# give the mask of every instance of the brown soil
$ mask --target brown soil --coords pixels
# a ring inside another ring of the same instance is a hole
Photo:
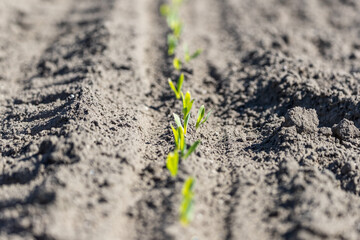
[[[78,0],[1,0],[0,8],[0,239],[196,239],[200,240],[271,239],[360,239],[360,107],[359,103],[360,61],[360,3],[356,0],[306,0],[296,1],[274,0],[188,0],[181,10],[185,23],[184,38],[192,50],[201,47],[205,52],[187,68],[184,90],[190,90],[196,100],[193,115],[203,103],[214,114],[199,132],[190,128],[190,141],[203,140],[195,155],[181,163],[179,177],[172,179],[165,167],[165,159],[173,144],[169,124],[172,120],[172,113],[181,111],[180,103],[174,100],[166,81],[168,77],[175,78],[177,73],[171,68],[171,59],[167,57],[166,36],[168,29],[158,10],[162,0]],[[180,191],[185,178],[190,175],[195,177],[195,217],[191,225],[185,228],[178,223],[178,208],[181,200]]]

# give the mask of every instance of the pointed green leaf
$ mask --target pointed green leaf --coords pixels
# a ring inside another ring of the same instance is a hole
[[[180,93],[181,95],[183,105],[183,109],[185,105],[185,98],[183,92]]]
[[[173,113],[174,119],[178,127],[182,127],[181,121],[179,116],[177,114]]]
[[[199,140],[195,142],[189,149],[184,157],[184,159],[185,159],[191,155],[191,153],[195,151],[197,147],[200,143],[200,140]]]
[[[179,149],[179,135],[177,130],[171,125],[172,130],[174,137],[174,138],[176,149]]]
[[[181,61],[177,58],[175,57],[173,60],[173,65],[176,70],[181,70],[182,65]]]
[[[177,39],[179,39],[181,35],[182,31],[183,25],[180,20],[176,20],[178,21],[174,21],[171,27],[171,28],[173,31],[173,33]]]
[[[174,54],[178,43],[177,39],[173,34],[169,34],[167,35],[168,47],[168,55],[170,56]]]
[[[190,196],[191,198],[193,195],[193,189],[195,182],[194,178],[192,177],[188,177],[186,181],[184,182],[182,190],[182,195],[188,197]]]
[[[190,111],[191,108],[190,103],[192,106],[191,101],[191,96],[189,92],[187,90],[187,94],[186,92],[185,97],[182,93],[183,105],[183,111],[182,111],[184,116],[184,120],[185,119],[187,115]]]
[[[189,113],[185,119],[184,122],[184,135],[186,135],[187,131],[187,127],[189,122],[190,116],[192,114]]]
[[[174,5],[178,5],[182,4],[183,0],[172,0],[172,2]]]
[[[183,72],[179,77],[177,85],[177,90],[179,97],[177,98],[180,98],[181,89],[185,78]]]
[[[185,44],[184,47],[184,58],[186,63],[190,62],[191,58],[187,44]]]
[[[162,4],[160,7],[160,12],[162,16],[167,17],[170,13],[170,9],[169,5],[165,4]]]
[[[191,99],[191,96],[189,91],[188,90],[185,96],[185,100],[186,106],[188,105]]]
[[[183,185],[182,192],[182,201],[180,207],[180,220],[182,224],[187,225],[192,220],[193,216],[193,202],[194,194],[193,190],[194,184],[195,183],[194,178],[190,177],[189,176]]]
[[[193,104],[195,100],[193,100],[195,99],[191,100],[187,107],[187,114],[189,114],[192,108]]]
[[[204,105],[202,105],[199,110],[198,113],[198,115],[196,125],[196,129],[200,126],[201,122],[202,118],[203,119],[205,112],[205,110]]]
[[[180,97],[180,95],[176,89],[173,83],[169,77],[168,82],[169,84],[174,93],[175,93],[177,99],[178,98]]]
[[[178,170],[179,156],[177,151],[168,154],[166,165],[171,174],[171,176],[175,177],[177,174]]]
[[[191,60],[196,58],[203,52],[201,51],[203,50],[199,49],[193,53],[190,58]]]
[[[180,127],[178,128],[179,138],[179,148],[182,154],[183,156],[186,149],[186,145],[185,140],[184,131],[182,127]]]
[[[186,226],[192,221],[193,217],[193,197],[184,197],[181,204],[180,209],[180,222],[185,226]]]
[[[201,124],[205,123],[208,119],[212,112],[213,111],[209,111],[209,112],[206,116],[204,120]]]

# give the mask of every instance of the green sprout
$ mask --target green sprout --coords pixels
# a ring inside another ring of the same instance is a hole
[[[183,130],[185,136],[187,132],[187,129],[190,117],[190,114],[187,114],[189,115],[185,118],[184,122],[184,126]],[[177,127],[181,127],[182,129],[182,126],[180,118],[177,114],[174,113],[174,115],[173,113],[174,119],[177,125]]]
[[[196,129],[197,129],[208,120],[209,116],[210,116],[212,111],[209,111],[209,112],[204,119],[205,113],[205,109],[204,105],[202,105],[199,110],[198,112],[198,116],[196,124]]]
[[[194,144],[190,146],[189,150],[187,150],[187,151],[183,158],[185,159],[189,157],[191,154],[191,153],[195,151],[197,147],[200,143],[200,140],[197,140]]]
[[[182,191],[182,201],[180,207],[180,221],[183,225],[187,225],[192,221],[193,217],[194,194],[193,190],[194,184],[195,183],[194,178],[190,177],[188,177],[183,186]]]
[[[176,70],[180,71],[182,66],[182,63],[179,58],[175,57],[173,61],[173,65]]]
[[[177,114],[174,113],[174,119],[177,125],[177,129],[176,129],[171,125],[172,130],[174,137],[175,144],[176,150],[179,150],[181,154],[181,157],[185,159],[189,157],[191,154],[191,153],[195,151],[197,147],[200,143],[200,140],[199,140],[192,144],[188,150],[187,149],[186,141],[185,138],[185,134],[186,134],[185,130],[182,126],[180,118]],[[185,126],[189,123],[183,123],[187,124]]]
[[[170,15],[171,11],[171,7],[167,4],[162,4],[160,7],[160,12],[162,16],[167,17]]]
[[[182,32],[183,25],[179,17],[179,6],[176,6],[176,4],[168,5],[169,4],[164,4],[160,6],[160,12],[162,16],[164,16],[169,27],[170,28],[177,39],[179,38]]]
[[[179,99],[181,95],[181,90],[184,79],[184,74],[181,74],[177,82],[177,88],[175,88],[175,86],[170,78],[169,77],[168,82],[171,88],[175,94],[177,99]]]
[[[196,50],[193,54],[190,54],[189,50],[187,46],[188,45],[185,45],[184,50],[185,54],[184,59],[185,57],[185,62],[188,63],[192,60],[198,57],[202,52],[202,50],[200,49]]]
[[[175,18],[170,21],[170,25],[169,25],[171,30],[172,30],[174,35],[178,40],[180,37],[182,32],[183,26],[182,22],[179,19]]]
[[[185,141],[185,137],[183,128],[181,126],[176,129],[171,125],[171,126],[173,133],[174,137],[175,147],[176,150],[180,150],[182,152],[185,148],[186,146]]]
[[[177,175],[178,169],[179,159],[179,155],[177,151],[175,151],[170,153],[169,153],[167,157],[166,166],[167,168],[170,172],[172,177],[175,177]]]
[[[182,4],[184,0],[172,0],[172,3],[175,5],[181,5]]]
[[[183,110],[182,110],[184,117],[185,120],[186,118],[190,112],[194,101],[194,99],[191,99],[191,96],[189,92],[188,91],[185,95],[181,92],[182,101],[183,105]]]
[[[169,34],[167,35],[168,51],[168,55],[170,56],[174,55],[176,48],[178,44],[178,40],[176,36],[173,34]]]

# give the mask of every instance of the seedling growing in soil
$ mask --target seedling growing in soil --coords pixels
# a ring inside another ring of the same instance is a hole
[[[191,153],[195,151],[197,147],[200,143],[200,140],[198,140],[191,146],[190,147],[188,151],[187,151],[183,158],[185,159],[191,155]]]
[[[176,56],[173,61],[173,65],[176,70],[180,71],[182,67],[182,63]]]
[[[171,56],[175,53],[176,48],[178,44],[178,40],[174,34],[169,34],[167,35],[168,51],[168,55]]]
[[[205,118],[204,119],[205,113],[205,109],[204,105],[202,105],[199,110],[198,112],[198,116],[196,124],[196,129],[197,129],[208,120],[209,116],[211,115],[211,111],[210,110],[208,114],[207,114]]]
[[[199,140],[192,144],[188,150],[186,148],[186,144],[185,135],[186,133],[183,127],[182,126],[180,118],[177,114],[173,114],[174,116],[175,121],[177,125],[177,129],[176,129],[171,125],[172,130],[173,132],[176,150],[179,150],[181,154],[181,157],[185,159],[191,155],[191,153],[195,151],[200,142]],[[184,125],[187,127],[188,123],[186,120]]]
[[[181,90],[184,79],[184,76],[185,75],[181,74],[178,80],[177,84],[177,88],[176,89],[171,79],[169,77],[168,82],[171,88],[175,94],[177,99],[179,99],[181,95]]]
[[[174,35],[177,39],[179,39],[182,31],[183,25],[179,17],[179,8],[181,3],[174,3],[174,1],[172,5],[164,4],[160,6],[160,12],[162,16],[164,16],[169,27],[172,31]]]
[[[185,136],[186,134],[188,125],[190,117],[190,113],[187,117],[188,118],[185,118],[184,122],[184,126],[183,130]],[[181,127],[182,129],[182,126],[180,118],[177,114],[174,113],[173,116],[174,114],[174,119],[177,125],[177,127]]]
[[[194,184],[194,179],[190,176],[185,182],[182,189],[182,201],[180,207],[180,222],[184,225],[188,225],[191,221],[193,218],[193,202],[194,194],[193,190]]]
[[[166,163],[167,168],[170,172],[171,176],[174,177],[177,175],[178,169],[179,159],[179,155],[177,151],[175,151],[173,152],[168,154],[167,160]]]
[[[162,4],[160,7],[160,12],[162,16],[166,17],[170,15],[171,9],[169,5],[167,4]]]
[[[176,18],[172,20],[171,19],[170,26],[169,24],[171,30],[172,30],[174,35],[178,40],[180,37],[182,32],[183,26],[182,22],[178,19]]]
[[[190,54],[189,50],[186,44],[184,48],[185,56],[185,62],[188,63],[192,60],[198,57],[202,52],[202,50],[200,49],[196,50],[193,54]]]
[[[190,111],[192,107],[194,100],[195,99],[191,99],[191,96],[189,92],[188,91],[185,95],[185,97],[183,93],[181,93],[181,94],[183,105],[183,110],[182,110],[184,117],[184,121],[188,115],[189,113],[190,115]]]
[[[173,132],[175,144],[175,150],[178,150],[183,151],[183,148],[184,150],[186,144],[185,143],[184,131],[182,127],[181,126],[176,129],[171,125],[172,130]]]

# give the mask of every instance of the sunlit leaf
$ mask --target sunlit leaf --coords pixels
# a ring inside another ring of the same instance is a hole
[[[170,172],[171,176],[175,177],[177,174],[178,170],[179,156],[177,151],[171,153],[170,154],[169,152],[166,163],[167,168]]]
[[[173,60],[173,65],[176,70],[181,70],[182,65],[181,61],[177,58],[175,57]]]
[[[200,140],[199,140],[195,142],[189,149],[185,155],[184,158],[185,159],[191,155],[191,153],[195,151],[197,147],[200,143]]]

